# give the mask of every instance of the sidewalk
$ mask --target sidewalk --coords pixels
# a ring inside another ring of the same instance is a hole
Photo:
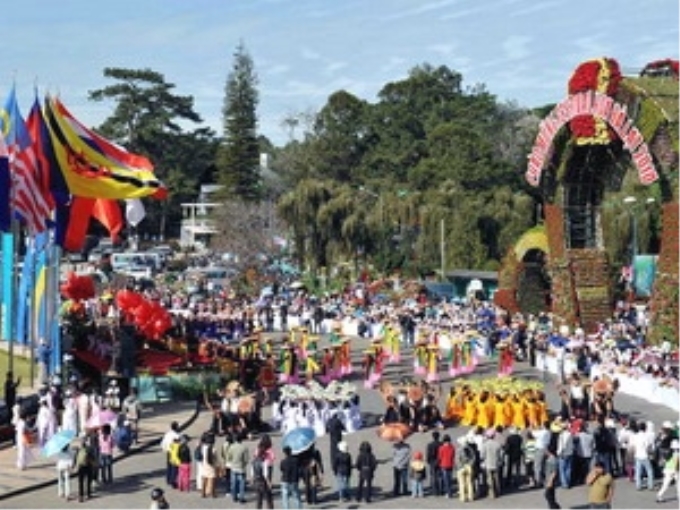
[[[16,451],[9,442],[0,447],[0,500],[6,499],[38,488],[42,488],[56,483],[55,462],[53,458],[46,458],[42,457],[38,448],[34,449],[34,459],[29,465],[27,469],[22,471],[16,467]],[[122,457],[140,453],[158,444],[172,421],[177,421],[182,429],[189,427],[194,421],[198,415],[196,402],[192,401],[170,402],[145,404],[140,433],[140,443],[132,448],[129,453],[125,454],[118,452],[114,454],[114,463]]]

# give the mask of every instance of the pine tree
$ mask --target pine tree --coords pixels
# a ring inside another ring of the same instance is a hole
[[[256,109],[259,99],[257,87],[258,81],[253,62],[242,41],[235,51],[233,68],[227,79],[225,91],[225,103],[223,108],[224,138],[218,152],[217,160],[218,182],[223,185],[225,198],[238,199],[249,201],[258,201],[261,197],[260,153],[257,136],[257,122]]]

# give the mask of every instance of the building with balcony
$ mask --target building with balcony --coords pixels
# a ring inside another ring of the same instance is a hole
[[[201,185],[199,197],[196,202],[181,204],[183,220],[181,224],[180,239],[180,244],[182,248],[191,249],[201,249],[206,247],[209,243],[210,237],[217,232],[214,220],[210,217],[215,208],[220,207],[221,204],[211,200],[211,198],[222,186],[213,184],[211,185]]]

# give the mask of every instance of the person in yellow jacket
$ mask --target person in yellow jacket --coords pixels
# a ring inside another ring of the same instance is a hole
[[[170,471],[168,477],[172,482],[172,486],[177,489],[177,484],[179,469],[181,462],[179,455],[179,452],[181,444],[181,437],[178,433],[177,435],[168,447],[168,456]]]
[[[383,340],[385,349],[389,357],[389,362],[399,363],[401,359],[399,331],[392,323],[388,323],[385,328],[385,332]]]
[[[320,367],[316,359],[316,350],[307,350],[306,354],[305,367],[306,380],[309,384],[314,378],[315,374],[319,372]]]

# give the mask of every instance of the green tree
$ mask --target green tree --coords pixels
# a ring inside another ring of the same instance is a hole
[[[218,151],[217,162],[218,182],[224,185],[224,196],[253,201],[257,201],[262,197],[260,167],[260,148],[257,135],[257,121],[256,110],[259,100],[257,87],[258,81],[253,61],[242,42],[236,50],[232,69],[228,76],[225,89],[225,101],[223,109],[223,120],[224,126],[223,139]]]

